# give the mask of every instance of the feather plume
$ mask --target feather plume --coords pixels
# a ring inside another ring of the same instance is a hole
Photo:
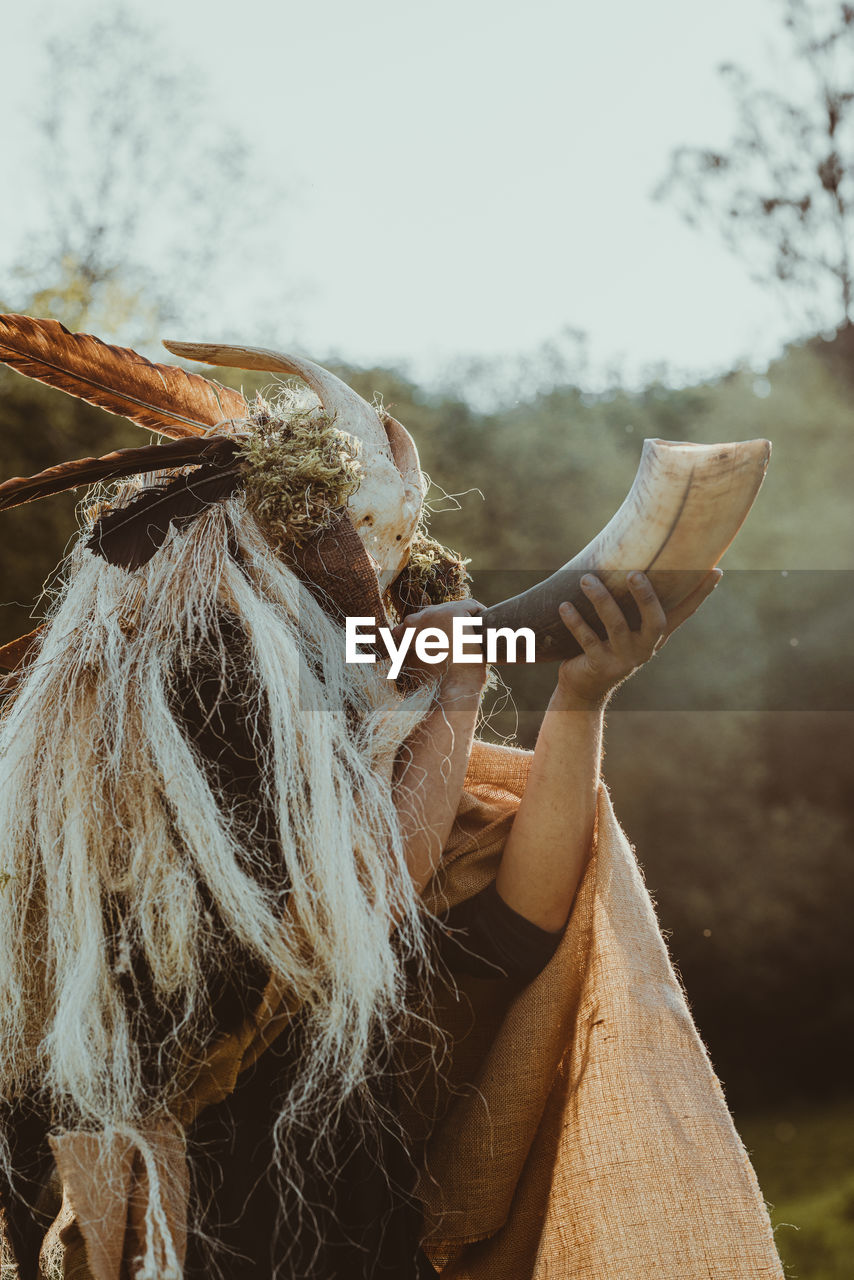
[[[30,632],[0,647],[0,670],[13,671],[23,664],[38,641],[46,624],[42,623]]]
[[[189,465],[224,464],[231,461],[239,448],[238,440],[222,436],[206,436],[114,451],[98,458],[85,458],[58,464],[30,477],[14,477],[0,484],[0,511],[8,509],[68,490],[109,480],[114,480],[144,472]]]
[[[109,345],[92,335],[71,333],[57,321],[36,319],[21,315],[1,315],[0,320],[0,360],[25,375],[48,384],[162,434],[177,439],[204,434],[207,429],[226,420],[246,417],[248,410],[242,394],[203,377],[171,365],[153,363],[132,350]]]
[[[148,562],[165,540],[171,524],[185,522],[199,515],[211,505],[230,496],[240,483],[241,473],[237,467],[203,466],[193,473],[170,480],[167,484],[147,487],[126,506],[108,512],[97,521],[87,543],[88,548],[104,557],[108,562],[131,571],[138,569]]]

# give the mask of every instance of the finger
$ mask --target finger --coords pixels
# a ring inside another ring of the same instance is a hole
[[[454,616],[468,616],[476,614],[484,610],[485,606],[470,598],[459,600],[449,601],[432,606],[429,610],[431,617]]]
[[[614,649],[625,647],[630,635],[630,628],[621,608],[610,592],[600,580],[592,575],[585,575],[581,580],[581,586],[606,629],[608,639]]]
[[[659,641],[667,627],[667,618],[663,607],[647,576],[640,572],[634,572],[628,576],[628,587],[638,606],[641,622],[639,634],[642,640],[650,649]]]
[[[423,625],[426,625],[427,621],[423,609],[407,615],[394,628],[395,631],[401,631],[405,628],[412,628],[417,629]]]
[[[559,614],[564,624],[579,644],[583,652],[587,653],[591,651],[602,643],[601,639],[585,620],[576,607],[570,602],[562,602],[559,607]]]
[[[678,605],[665,616],[667,622],[664,639],[668,638],[687,618],[691,616],[716,587],[722,578],[722,570],[714,568],[703,578],[695,589]]]

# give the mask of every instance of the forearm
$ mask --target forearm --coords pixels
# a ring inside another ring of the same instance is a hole
[[[558,687],[549,705],[538,738],[527,785],[504,850],[497,877],[497,891],[509,906],[542,928],[554,931],[561,929],[566,922],[590,849],[596,810],[602,748],[603,702],[589,703],[565,693]]]
[[[406,742],[399,755],[394,780],[394,798],[403,837],[407,866],[419,891],[425,887],[436,870],[458,809],[473,739],[480,698],[480,686],[471,681],[459,682],[449,676],[440,687],[437,704]]]

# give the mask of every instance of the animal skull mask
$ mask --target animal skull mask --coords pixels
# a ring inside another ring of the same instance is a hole
[[[250,408],[241,393],[174,366],[152,363],[132,350],[111,346],[89,335],[71,333],[55,321],[10,315],[0,317],[0,359],[19,371],[172,438],[175,444],[120,450],[107,456],[62,463],[32,477],[16,477],[0,485],[0,510],[83,485],[173,466],[199,466],[199,475],[215,463],[225,471],[233,460],[233,446],[216,428],[248,416]],[[167,342],[166,348],[177,355],[211,364],[297,376],[308,384],[337,428],[360,442],[361,483],[347,503],[348,513],[376,572],[380,590],[384,592],[406,565],[423,506],[424,488],[416,445],[404,427],[389,415],[381,415],[338,377],[307,359],[260,348]]]
[[[266,349],[230,345],[178,343],[169,341],[163,344],[174,355],[212,365],[291,375],[303,379],[318,397],[325,412],[334,419],[336,427],[360,441],[363,477],[360,486],[347,503],[351,519],[375,566],[381,591],[392,583],[406,563],[422,508],[424,491],[418,453],[412,437],[400,423],[386,414],[382,420],[376,410],[338,377],[309,360]]]

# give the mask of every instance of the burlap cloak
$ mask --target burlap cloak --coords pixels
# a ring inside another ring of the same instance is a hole
[[[763,1198],[666,950],[636,859],[602,785],[599,794],[594,846],[562,944],[542,974],[508,1001],[484,980],[460,979],[461,1000],[448,993],[439,1010],[440,1021],[457,1040],[449,1076],[458,1089],[427,1149],[422,1190],[428,1209],[426,1247],[445,1280],[756,1280],[783,1276]],[[493,875],[530,766],[530,753],[475,744],[462,804],[439,877],[430,889],[434,906],[445,896],[452,903],[480,889]]]
[[[467,976],[439,990],[436,1013],[452,1044],[441,1078],[425,1072],[411,1118],[413,1141],[424,1149],[425,1247],[445,1280],[756,1280],[783,1276],[761,1192],[667,954],[636,860],[602,785],[592,853],[561,946],[540,976],[524,988]],[[53,1144],[66,1190],[65,1274],[80,1280],[118,1280],[124,1260],[139,1250],[141,1163],[115,1136],[112,1158],[124,1163],[128,1196],[116,1201],[99,1181],[90,1136],[70,1133]],[[428,890],[429,904],[438,911],[480,890],[493,876],[531,764],[529,753],[475,743],[460,809],[439,874]],[[206,1103],[226,1095],[287,1017],[285,1001],[272,989],[253,1023],[221,1045],[204,1071],[188,1084],[184,1123]],[[169,1194],[166,1208],[182,1254],[186,1187],[182,1148],[166,1132],[150,1135]]]

